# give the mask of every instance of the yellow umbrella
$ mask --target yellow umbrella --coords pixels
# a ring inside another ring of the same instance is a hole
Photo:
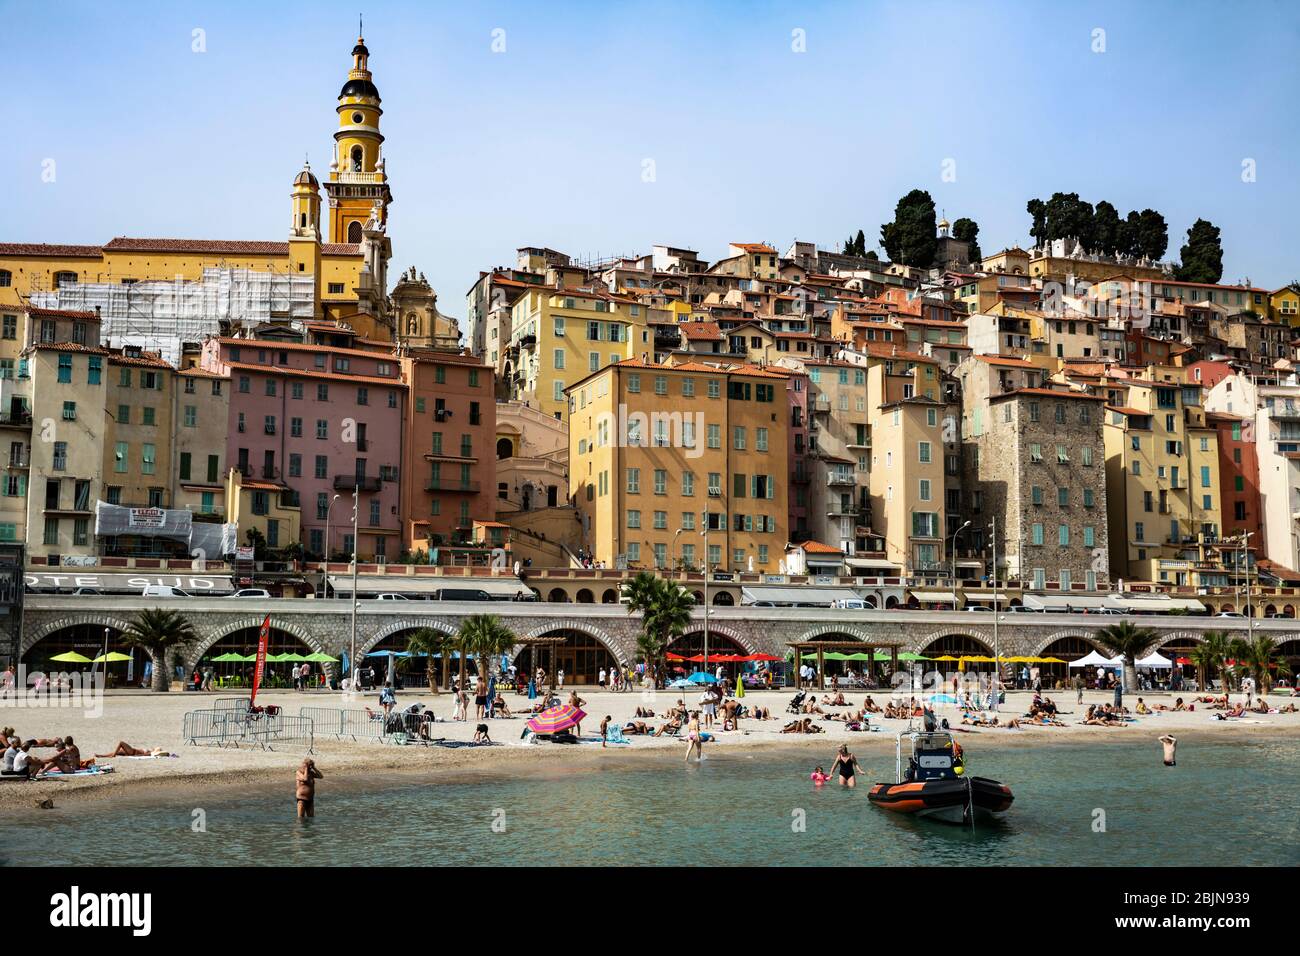
[[[1053,657],[1046,657],[1039,659],[1039,662],[1044,663],[1068,663],[1061,659]]]
[[[1020,656],[1015,656],[1011,657],[1003,658],[1003,661],[1009,663],[1025,663],[1038,662],[1039,658]]]
[[[960,659],[964,663],[976,663],[995,662],[995,658],[987,656],[965,656]]]
[[[108,652],[110,653],[101,655],[93,659],[92,663],[117,662],[124,662],[132,660],[129,655],[118,652]]]
[[[949,655],[932,658],[932,660],[937,661],[958,661],[959,658]]]

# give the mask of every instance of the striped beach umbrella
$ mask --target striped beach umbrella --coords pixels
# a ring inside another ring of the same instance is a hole
[[[586,715],[581,709],[568,704],[564,704],[547,709],[527,721],[526,726],[537,734],[553,734],[578,725]]]

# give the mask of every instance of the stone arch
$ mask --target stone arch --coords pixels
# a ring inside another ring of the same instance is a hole
[[[845,624],[827,623],[810,628],[797,638],[793,643],[799,643],[828,638],[838,635],[843,635],[869,644],[874,640],[874,636],[863,627]]]
[[[1103,656],[1109,657],[1111,655],[1094,639],[1095,629],[1073,627],[1056,630],[1045,636],[1041,636],[1030,645],[1031,650],[1028,656],[1041,656],[1047,647],[1059,640],[1066,638],[1076,638],[1086,641]]]
[[[560,587],[555,587],[550,590],[546,599],[548,603],[571,603],[566,591]]]
[[[962,628],[947,628],[933,632],[922,642],[918,644],[918,653],[928,657],[936,651],[935,656],[941,656],[948,654],[954,656],[963,656],[969,652],[956,649],[938,649],[933,646],[949,639],[957,639],[972,642],[981,656],[993,656],[993,650],[992,643],[985,637],[971,632],[976,629]]]
[[[445,622],[434,619],[401,618],[396,620],[386,622],[377,629],[374,635],[358,646],[358,655],[363,656],[388,637],[405,630],[417,630],[423,628],[429,628],[450,635],[456,634],[456,628]]]
[[[536,625],[520,636],[526,640],[544,636],[549,632],[558,631],[574,631],[582,633],[597,640],[605,647],[620,666],[627,666],[632,662],[625,650],[615,638],[607,632],[584,621],[568,618],[549,621]],[[521,645],[516,645],[511,655],[512,659],[518,655]]]
[[[515,456],[514,445],[513,439],[503,436],[497,439],[496,448],[496,458],[499,460],[509,459]]]
[[[760,653],[753,641],[739,631],[729,626],[720,626],[710,620],[709,631],[711,636],[716,634],[726,638],[745,650],[749,654]],[[698,624],[693,623],[682,633],[682,638],[698,633],[703,634],[703,627],[702,622]]]
[[[62,629],[86,625],[102,627],[107,626],[121,632],[126,630],[130,623],[119,618],[109,617],[102,614],[74,614],[64,617],[54,618],[25,633],[20,643],[18,656],[20,660],[40,640]]]
[[[618,592],[612,588],[608,588],[602,594],[601,603],[608,604],[617,604],[619,597]]]
[[[251,616],[223,622],[209,629],[196,644],[185,649],[186,670],[194,667],[210,647],[222,639],[238,631],[261,627],[264,617]],[[273,629],[292,635],[314,651],[327,654],[325,646],[298,623],[278,618],[272,625]]]
[[[991,634],[988,630],[978,627],[949,625],[929,632],[921,637],[916,642],[916,649],[923,654],[923,648],[937,641],[950,637],[967,637],[985,646],[992,654],[993,640]]]

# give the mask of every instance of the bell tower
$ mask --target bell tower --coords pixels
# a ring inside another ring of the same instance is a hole
[[[380,96],[368,66],[369,51],[360,35],[352,51],[353,65],[339,94],[337,110],[339,125],[334,134],[336,145],[328,179],[324,184],[329,204],[329,243],[360,243],[367,223],[378,208],[380,225],[386,225],[387,209],[392,200],[381,151],[384,138],[378,129],[382,113]]]

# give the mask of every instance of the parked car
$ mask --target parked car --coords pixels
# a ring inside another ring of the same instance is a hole
[[[1023,605],[1015,605],[1009,607],[1007,610],[1011,613],[1044,613],[1039,609],[1030,607]]]
[[[90,587],[77,587],[72,593],[73,596],[98,596],[103,594],[98,588]]]
[[[841,609],[873,609],[873,605],[862,599],[836,599],[831,602],[831,607]]]
[[[142,597],[189,597],[190,595],[180,588],[162,585],[146,585],[142,591]]]
[[[230,597],[237,598],[260,598],[267,599],[272,598],[270,592],[264,589],[256,588],[246,588],[235,591]]]
[[[993,609],[991,607],[975,604],[966,606],[965,610],[969,612],[992,613]]]
[[[1244,613],[1236,611],[1220,611],[1215,616],[1219,618],[1245,619],[1246,615]]]
[[[1104,615],[1122,615],[1125,611],[1113,608],[1104,607],[1095,609],[1092,613]]]
[[[376,595],[375,599],[382,601],[404,601],[408,600],[406,597],[400,594],[392,593],[383,593]]]

